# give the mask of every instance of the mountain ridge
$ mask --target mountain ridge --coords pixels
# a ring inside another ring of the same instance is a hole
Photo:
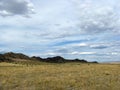
[[[20,53],[6,52],[8,53],[0,54],[0,62],[13,62],[17,60],[20,61],[24,61],[24,60],[28,61],[26,60],[38,61],[43,62],[56,63],[60,63],[73,62],[89,63],[91,63],[91,62],[86,61],[88,60],[80,59],[66,59],[60,56],[51,57],[43,58],[35,56],[30,57],[24,54]],[[95,61],[93,62],[92,63],[99,63]]]

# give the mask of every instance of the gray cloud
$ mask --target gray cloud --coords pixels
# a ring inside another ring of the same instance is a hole
[[[20,15],[27,17],[29,17],[29,14],[35,13],[34,12],[33,6],[31,2],[27,0],[0,0],[0,15],[5,17],[6,16]]]

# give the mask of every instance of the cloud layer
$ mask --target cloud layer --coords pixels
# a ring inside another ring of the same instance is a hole
[[[9,16],[18,15],[27,16],[25,17],[30,16],[28,15],[34,13],[33,5],[30,1],[26,0],[0,0],[0,15],[3,16]]]
[[[80,0],[81,1],[77,0],[72,0],[75,1],[76,1],[76,9],[79,17],[78,21],[79,20],[76,26],[78,27],[80,32],[83,34],[91,34],[89,35],[94,34],[104,33],[108,32],[107,33],[111,32],[115,33],[113,32],[120,32],[120,27],[119,29],[120,23],[120,18],[119,13],[117,9],[120,9],[114,5],[116,4],[109,4],[111,3],[107,4],[107,3],[103,1],[91,0],[84,0],[86,1]]]
[[[65,57],[66,58],[81,58],[89,60],[105,61],[110,60],[119,60],[120,56],[120,40],[120,18],[119,7],[118,3],[120,3],[120,1],[118,0],[105,0],[107,1],[101,0],[102,1],[94,0],[30,0],[33,2],[31,2],[27,0],[0,0],[0,16],[4,16],[4,17],[0,17],[0,51],[7,51],[22,52],[29,55],[37,55],[43,57],[53,56],[60,55]],[[34,11],[35,8],[36,14],[32,14],[32,18],[28,18],[18,17],[21,16],[30,16]],[[8,16],[9,17],[3,18],[6,16]],[[34,9],[33,9],[33,5],[34,5]]]

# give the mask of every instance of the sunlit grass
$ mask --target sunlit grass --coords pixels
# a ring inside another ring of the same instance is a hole
[[[24,64],[0,63],[0,90],[120,90],[120,65],[113,64],[86,64],[74,63],[56,64],[39,63],[39,65],[31,64]]]

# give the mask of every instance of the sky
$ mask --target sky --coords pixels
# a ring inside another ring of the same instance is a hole
[[[120,61],[120,0],[0,0],[0,51],[1,53],[6,52],[13,52],[22,53],[26,54],[30,56],[37,56],[44,57],[61,56],[65,58],[72,59],[74,58],[85,59],[89,61],[97,61],[101,62],[105,61]]]

